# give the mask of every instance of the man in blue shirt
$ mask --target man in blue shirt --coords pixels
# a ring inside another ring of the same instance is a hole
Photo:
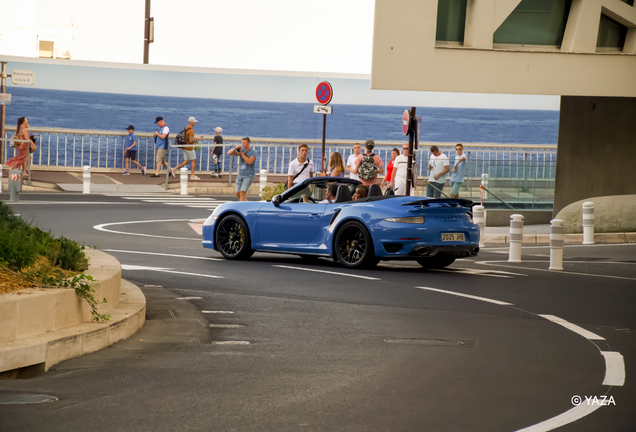
[[[126,169],[123,175],[129,175],[129,162],[130,160],[141,169],[141,174],[145,176],[146,168],[141,166],[141,164],[136,161],[137,147],[136,149],[137,140],[134,134],[134,129],[135,129],[133,125],[129,125],[127,130],[128,130],[129,135],[124,138],[124,146],[126,149],[124,153],[125,161],[125,167]]]
[[[466,156],[463,152],[463,144],[459,143],[455,146],[456,150],[456,155],[454,167],[452,170],[450,181],[451,183],[451,189],[450,198],[459,198],[459,190],[464,180],[466,172],[467,167]]]
[[[171,173],[175,177],[174,170],[169,167],[165,160],[166,153],[169,148],[169,142],[168,137],[169,133],[169,129],[162,116],[158,116],[154,123],[158,125],[158,129],[154,133],[156,149],[156,168],[155,173],[150,177],[159,177],[159,173],[163,164]]]
[[[242,138],[242,145],[230,150],[227,155],[239,157],[239,169],[235,187],[236,195],[240,201],[247,201],[246,196],[247,192],[253,181],[255,176],[255,167],[256,151],[250,148],[250,144],[251,142],[249,137]]]

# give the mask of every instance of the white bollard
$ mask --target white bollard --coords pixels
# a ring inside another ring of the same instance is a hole
[[[510,230],[509,241],[510,245],[509,254],[509,258],[508,262],[518,263],[522,262],[521,259],[521,248],[523,237],[523,215],[517,214],[513,214],[511,217]]]
[[[90,166],[84,166],[83,169],[83,193],[86,194],[90,194],[90,188],[91,170]]]
[[[487,199],[488,195],[487,189],[489,185],[489,174],[483,173],[481,176],[481,185],[484,186],[485,189],[483,191],[483,199]]]
[[[180,168],[180,177],[181,195],[187,195],[188,193],[188,169],[184,167]]]
[[[559,219],[554,219],[551,221],[550,236],[550,265],[549,270],[553,270],[562,271],[563,255],[565,233],[564,232],[563,220]]]
[[[582,212],[583,238],[583,245],[589,245],[594,244],[594,227],[595,223],[594,206],[593,202],[584,202]]]
[[[265,169],[261,169],[260,171],[260,175],[259,194],[262,198],[262,192],[264,188],[267,184],[267,170]]]
[[[478,225],[480,232],[479,247],[482,248],[485,246],[485,209],[482,205],[478,205],[473,207],[473,219],[474,223]]]

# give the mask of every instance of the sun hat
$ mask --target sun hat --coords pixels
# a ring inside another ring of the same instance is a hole
[[[216,127],[214,130],[217,132],[222,133],[223,129],[220,127]]]
[[[188,122],[192,122],[196,123],[197,121],[195,117],[189,117],[188,120]]]

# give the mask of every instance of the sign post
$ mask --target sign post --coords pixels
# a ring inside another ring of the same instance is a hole
[[[323,105],[319,106],[314,106],[314,112],[323,114],[322,148],[321,165],[321,171],[325,171],[325,147],[326,125],[326,115],[332,114],[332,106],[327,106],[332,99],[333,95],[333,89],[329,82],[324,81],[319,83],[316,89],[316,98],[319,103]]]
[[[34,85],[34,72],[29,70],[13,69],[11,75],[6,74],[6,68],[7,62],[0,62],[1,66],[0,73],[0,139],[4,139],[5,109],[5,105],[9,105],[11,102],[11,95],[6,93],[6,78],[11,77],[12,84],[17,85]],[[0,164],[2,164],[4,160],[4,145],[5,141],[0,141]]]
[[[1,66],[0,71],[0,94],[5,94],[6,84],[6,76],[7,78],[6,70],[6,66],[7,62],[0,62]],[[0,139],[4,139],[5,110],[5,105],[0,103]],[[4,153],[5,141],[1,140],[0,143],[0,164],[4,164]]]
[[[415,118],[416,108],[412,106],[411,110],[405,110],[402,119],[402,128],[403,134],[409,136],[409,146],[407,166],[406,196],[410,196],[410,193],[413,180],[413,174],[412,170],[413,164],[413,159],[414,143],[417,149],[417,142],[419,142],[419,134],[421,121],[421,117],[416,125],[416,116]]]

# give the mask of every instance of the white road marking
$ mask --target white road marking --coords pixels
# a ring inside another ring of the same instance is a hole
[[[450,267],[452,268],[440,269],[429,269],[429,271],[445,272],[450,273],[468,274],[475,275],[495,277],[506,278],[511,278],[514,276],[528,276],[524,274],[508,272],[504,271],[492,270],[485,270],[468,268],[464,268]]]
[[[537,271],[548,272],[554,274],[556,273],[561,274],[568,274],[586,276],[590,276],[607,278],[627,280],[636,280],[636,278],[625,277],[621,276],[606,275],[602,275],[590,273],[586,273],[566,271],[560,271],[556,272],[552,270],[544,269],[540,269],[529,267],[513,266],[499,263],[508,263],[508,261],[474,261],[475,263],[485,265],[491,265],[509,268]],[[549,261],[542,261],[534,260],[532,261],[522,261],[525,263],[538,263],[549,264]],[[566,262],[576,262],[580,263],[582,261],[563,261]],[[594,263],[598,263],[596,260]]]
[[[604,338],[593,333],[563,319],[552,315],[537,314],[542,317],[566,328],[590,340],[605,340]]]
[[[350,274],[330,271],[322,270],[297,267],[281,265],[273,265],[273,267],[284,268],[298,270],[323,273],[357,278],[369,280],[382,280],[379,278],[377,278],[359,275]]]
[[[213,345],[248,345],[252,343],[249,341],[214,341],[210,343]]]
[[[492,299],[476,296],[461,293],[450,291],[435,288],[425,287],[417,287],[415,288],[426,290],[443,293],[457,296],[469,298],[482,301],[496,304],[501,305],[513,305],[512,303],[504,302]]]
[[[105,201],[101,202],[91,201],[83,201],[85,202],[77,201],[25,201],[15,202],[7,201],[7,204],[32,204],[45,205],[58,204],[65,205],[76,204],[87,205],[94,204],[99,205],[103,204],[116,205],[129,205],[135,203],[121,202],[109,202]]]
[[[158,238],[167,239],[190,240],[201,241],[201,238],[189,238],[166,236],[155,235],[130,232],[116,231],[105,228],[109,226],[116,225],[136,224],[143,223],[170,222],[182,222],[190,220],[188,219],[169,219],[167,220],[156,220],[134,221],[111,223],[102,224],[93,226],[94,229],[106,232],[128,235],[132,235]]]
[[[222,259],[209,257],[205,257],[193,256],[173,254],[157,253],[152,252],[132,251],[125,250],[107,249],[103,249],[103,251],[108,252],[125,253],[138,254],[151,255],[164,256],[181,258],[194,259],[202,260],[221,261],[225,261]]]
[[[244,328],[245,326],[246,325],[236,324],[210,324],[209,326],[212,328],[216,328],[233,329]]]
[[[623,386],[625,381],[625,369],[624,358],[619,352],[605,351],[600,352],[604,356],[606,365],[606,372],[604,380],[602,384],[610,386]]]
[[[207,314],[233,314],[236,312],[232,311],[223,311],[219,310],[215,311],[209,310],[203,310],[202,313]]]
[[[225,278],[222,276],[185,272],[177,271],[167,268],[153,267],[132,265],[122,264],[121,266],[122,270],[148,270],[158,272],[162,272],[176,274],[181,274],[186,275],[203,277],[212,278]]]
[[[587,248],[598,247],[621,246],[627,246],[636,245],[636,243],[610,243],[604,244],[605,243],[601,244],[588,245],[576,244],[567,244],[563,246],[566,248],[574,248],[578,247]],[[479,248],[483,251],[507,250],[510,248],[506,246],[507,247],[493,247]],[[525,246],[525,243],[522,247],[522,249],[542,249],[549,248],[548,244],[541,246]]]
[[[516,431],[519,432],[547,432],[565,425],[580,419],[590,414],[602,406],[599,404],[594,404],[582,403],[565,412],[559,415],[529,427]]]
[[[175,300],[201,300],[204,298],[200,297],[178,297],[180,298],[175,298]]]

